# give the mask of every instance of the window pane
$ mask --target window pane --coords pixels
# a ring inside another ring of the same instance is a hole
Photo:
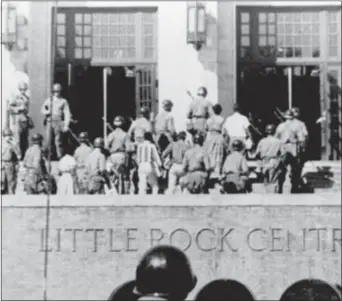
[[[312,52],[312,56],[316,58],[316,57],[320,57],[320,52],[319,47],[313,47]]]
[[[303,37],[303,44],[304,46],[308,46],[311,45],[311,36],[306,35],[304,36]]]
[[[300,17],[302,17],[301,13],[293,13],[293,21],[296,22],[301,22],[302,18]]]
[[[75,47],[82,47],[83,46],[82,39],[81,37],[76,37],[75,40]]]
[[[267,19],[266,13],[259,13],[259,23],[266,23]]]
[[[153,48],[145,48],[144,53],[144,57],[147,58],[152,58],[153,56]]]
[[[57,34],[60,35],[65,35],[65,25],[57,25]]]
[[[249,36],[242,36],[241,39],[241,46],[250,46],[250,40]]]
[[[296,35],[295,37],[294,35],[294,45],[299,46],[303,45],[302,44],[302,37],[300,35]]]
[[[281,34],[285,32],[285,25],[283,24],[279,24],[278,22],[277,27],[277,33],[280,34]]]
[[[83,34],[84,32],[84,35],[91,35],[91,26],[89,25],[85,25],[83,29],[84,30]]]
[[[336,35],[329,35],[329,44],[330,46],[334,46],[338,45],[338,36]]]
[[[131,24],[127,25],[127,34],[135,34],[135,25],[134,24]]]
[[[90,37],[86,37],[83,39],[83,43],[84,47],[91,47],[91,38]]]
[[[241,34],[245,34],[243,35],[249,34],[249,25],[242,25],[241,28]]]
[[[134,58],[135,56],[135,48],[127,48],[127,57],[130,58]]]
[[[82,49],[80,48],[75,48],[75,58],[77,59],[81,59],[82,57]]]
[[[271,23],[275,22],[275,13],[268,13],[268,22]]]
[[[81,36],[83,31],[82,30],[82,26],[80,25],[76,25],[75,28],[75,34]]]
[[[66,17],[64,13],[58,13],[57,16],[57,23],[62,24],[64,24],[66,21]]]
[[[338,55],[338,47],[336,46],[329,46],[329,57],[337,57]]]
[[[285,33],[290,34],[292,34],[293,30],[293,25],[288,23],[286,24],[285,25]]]
[[[320,36],[318,35],[313,35],[312,38],[312,45],[315,46],[319,46],[320,44]]]
[[[93,28],[93,34],[96,35],[100,35],[101,33],[101,26],[99,25],[94,25]]]
[[[275,30],[275,25],[268,25],[268,34],[270,35],[274,35],[276,33]]]
[[[83,50],[83,57],[86,59],[90,59],[91,57],[91,49],[89,48],[87,48]]]
[[[83,21],[82,14],[78,14],[80,13],[76,14],[75,15],[75,23],[79,24],[83,23]]]
[[[293,42],[293,37],[288,35],[286,36],[285,37],[285,44],[288,46],[292,46],[294,41]]]
[[[250,21],[249,14],[250,13],[241,13],[241,22],[244,23],[248,23]]]
[[[259,25],[259,34],[266,34],[266,25]]]
[[[266,36],[259,36],[259,46],[266,46]]]
[[[57,46],[60,47],[65,47],[66,43],[66,41],[65,37],[61,36],[58,36],[57,39]]]
[[[110,14],[109,18],[109,22],[112,24],[116,24],[118,21],[118,14],[114,13],[112,14]]]
[[[277,45],[276,44],[276,41],[274,36],[269,36],[268,39],[268,45],[273,46]]]
[[[311,16],[312,23],[313,22],[319,22],[319,13],[317,12],[313,12]]]
[[[84,23],[89,24],[91,23],[91,14],[84,14]]]
[[[147,34],[153,34],[153,25],[147,24],[149,25],[144,25],[144,33]]]
[[[101,56],[104,58],[108,58],[109,54],[109,52],[108,48],[102,48],[101,52]]]
[[[57,51],[57,57],[61,58],[65,58],[66,56],[65,48],[58,48]]]
[[[337,23],[330,23],[329,26],[329,33],[332,34],[337,33]]]
[[[312,55],[312,51],[311,47],[303,47],[302,50],[302,57],[311,57]]]
[[[294,33],[297,34],[301,34],[302,30],[302,25],[300,24],[295,24],[293,25]]]
[[[144,44],[147,46],[153,46],[153,36],[145,36],[144,39]]]
[[[127,39],[127,45],[131,47],[135,45],[135,37],[133,36],[128,36]]]

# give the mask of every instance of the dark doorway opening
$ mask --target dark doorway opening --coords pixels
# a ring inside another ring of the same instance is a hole
[[[253,131],[254,135],[254,141],[258,142],[263,137],[256,132],[263,133],[266,125],[270,123],[279,124],[281,119],[278,113],[288,110],[288,87],[287,66],[270,66],[258,64],[244,64],[239,66],[240,76],[238,84],[238,99],[243,111],[251,120],[256,131]],[[321,116],[320,99],[320,80],[318,75],[315,71],[317,66],[293,66],[292,95],[292,103],[294,107],[299,107],[301,114],[301,118],[306,124],[309,134],[309,143],[307,153],[307,160],[319,160],[321,156],[321,128],[315,121]]]
[[[75,68],[75,80],[72,86],[72,100],[74,109],[72,113],[77,122],[77,132],[87,131],[91,140],[103,135],[103,118],[104,110],[103,95],[104,91],[103,80],[103,67],[88,67],[80,66]],[[111,71],[108,75],[107,80],[107,122],[112,125],[113,120],[115,116],[119,115],[131,118],[135,118],[135,78],[127,76],[126,72],[124,67],[111,67]],[[111,131],[108,128],[108,133]]]

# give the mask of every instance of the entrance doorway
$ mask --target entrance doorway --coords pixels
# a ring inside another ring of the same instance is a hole
[[[74,117],[77,121],[77,132],[87,131],[91,140],[99,136],[103,137],[103,128],[104,104],[103,97],[104,90],[103,67],[88,67],[80,66],[75,68],[75,80],[72,86],[73,94],[72,99],[74,111],[73,112]],[[128,76],[125,67],[110,67],[111,71],[108,75],[107,80],[107,122],[112,124],[114,118],[119,115],[131,118],[135,118],[136,106],[135,87],[136,85],[134,76]]]
[[[256,128],[254,140],[259,141],[262,137],[257,132],[263,133],[266,125],[270,123],[278,125],[281,121],[279,113],[287,110],[289,106],[288,95],[289,91],[288,84],[287,66],[271,66],[256,64],[246,64],[240,66],[240,79],[238,85],[238,100],[245,114],[249,116],[253,122],[253,126]],[[316,124],[316,120],[320,117],[321,113],[320,102],[320,81],[319,74],[315,73],[317,66],[293,66],[292,85],[292,106],[300,108],[301,114],[301,118],[306,124],[309,134],[309,142],[307,154],[309,160],[319,160],[321,155],[321,132],[320,125]]]

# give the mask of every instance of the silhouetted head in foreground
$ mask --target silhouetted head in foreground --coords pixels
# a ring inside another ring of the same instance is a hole
[[[279,301],[314,301],[318,300],[323,301],[342,301],[339,292],[334,287],[323,281],[315,279],[307,279],[296,282],[287,289],[285,291],[281,297]]]
[[[226,280],[222,279],[220,280],[216,280],[211,282],[203,287],[197,295],[195,299],[197,301],[238,301],[236,300],[243,301],[251,301],[255,300],[253,296],[247,288],[247,287],[237,281],[233,280]]]
[[[136,282],[134,280],[126,282],[118,287],[113,291],[108,299],[108,301],[134,301],[138,300],[139,297],[133,293],[133,291]]]
[[[149,250],[142,258],[136,269],[136,286],[133,292],[141,297],[141,300],[156,300],[183,301],[196,285],[197,279],[193,273],[187,256],[180,250],[171,246],[158,246]]]

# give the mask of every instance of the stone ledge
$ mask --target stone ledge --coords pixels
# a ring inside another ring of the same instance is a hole
[[[267,194],[228,195],[226,196],[221,195],[217,196],[213,195],[208,196],[206,195],[182,195],[164,196],[166,195],[155,196],[147,195],[143,197],[139,196],[92,196],[88,195],[80,196],[51,196],[50,201],[50,207],[57,207],[133,207],[137,206],[142,207],[183,207],[187,206],[196,207],[238,206],[247,207],[272,206],[341,206],[341,192],[335,192],[333,193],[287,195]],[[31,208],[42,207],[46,207],[47,201],[47,196],[2,196],[2,208],[25,207]]]

